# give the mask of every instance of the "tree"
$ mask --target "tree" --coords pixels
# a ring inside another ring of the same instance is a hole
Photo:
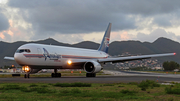
[[[179,64],[173,61],[167,62],[169,61],[167,61],[163,63],[163,67],[165,71],[171,71],[175,69],[179,69]]]

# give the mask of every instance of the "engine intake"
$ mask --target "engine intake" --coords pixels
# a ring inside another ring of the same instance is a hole
[[[89,61],[85,63],[84,66],[84,70],[88,73],[96,73],[101,71],[102,69],[102,67],[98,62],[94,61]]]

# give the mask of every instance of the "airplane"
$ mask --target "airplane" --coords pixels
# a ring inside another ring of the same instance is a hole
[[[136,60],[148,59],[153,57],[170,56],[177,54],[175,53],[156,54],[150,55],[131,56],[123,57],[110,57],[108,53],[108,52],[110,37],[111,28],[112,24],[110,22],[105,33],[102,41],[98,49],[96,50],[79,48],[75,48],[62,46],[48,45],[31,43],[25,44],[19,47],[16,52],[15,51],[14,57],[4,57],[4,59],[13,60],[15,60],[21,67],[22,65],[22,70],[26,73],[23,78],[29,78],[30,74],[35,73],[36,73],[42,69],[54,69],[54,73],[51,74],[51,77],[61,77],[61,73],[57,73],[58,68],[59,69],[84,69],[86,72],[86,77],[96,77],[96,73],[100,72],[103,68],[103,64],[110,62],[114,63],[121,62]]]

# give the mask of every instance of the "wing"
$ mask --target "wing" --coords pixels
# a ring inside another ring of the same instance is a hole
[[[118,62],[122,62],[136,60],[148,59],[151,58],[156,57],[171,56],[175,55],[177,53],[169,53],[165,54],[159,54],[147,55],[135,56],[121,57],[112,58],[98,59],[94,59],[91,61],[96,61],[100,63],[113,62],[114,63]],[[90,60],[81,60],[75,59],[77,60],[71,60],[72,64],[70,65],[75,66],[79,66],[83,67],[86,62]]]
[[[15,60],[14,57],[4,57],[4,59],[11,60]]]
[[[134,56],[123,57],[113,58],[99,59],[98,58],[98,62],[102,63],[105,62],[103,63],[107,62],[111,62],[115,63],[118,62],[122,62],[136,60],[148,59],[151,58],[156,57],[169,56],[175,55],[177,53],[169,53],[165,54],[158,54],[148,55]]]

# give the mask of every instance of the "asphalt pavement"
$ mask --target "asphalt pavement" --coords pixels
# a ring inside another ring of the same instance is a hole
[[[178,74],[171,74],[153,73],[143,72],[125,71],[114,71],[104,70],[105,75],[106,74],[111,74],[109,75],[99,76],[93,77],[75,76],[69,76],[57,78],[45,77],[32,77],[28,78],[18,77],[4,78],[0,78],[0,83],[6,82],[11,83],[11,82],[18,83],[71,83],[75,82],[92,83],[117,83],[126,82],[124,83],[131,82],[141,82],[142,80],[146,80],[146,79],[150,80],[154,80],[158,82],[180,82],[180,75]]]

